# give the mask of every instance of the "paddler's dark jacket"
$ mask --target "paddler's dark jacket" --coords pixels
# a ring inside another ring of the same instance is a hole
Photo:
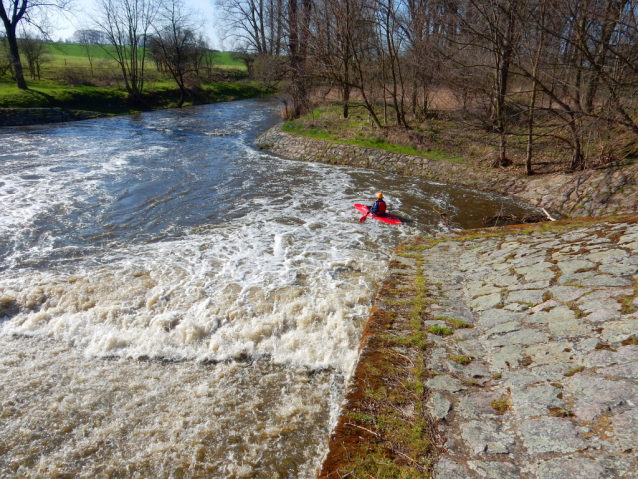
[[[374,204],[370,207],[369,212],[377,216],[385,216],[386,214],[386,204],[382,198],[380,198],[376,200]]]

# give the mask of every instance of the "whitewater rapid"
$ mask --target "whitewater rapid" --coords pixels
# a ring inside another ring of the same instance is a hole
[[[311,478],[320,464],[330,429],[335,422],[345,385],[355,365],[361,333],[393,247],[410,235],[436,232],[442,225],[431,207],[444,208],[467,226],[478,225],[488,208],[524,208],[507,200],[396,175],[290,161],[256,150],[251,144],[257,133],[277,122],[278,103],[264,99],[49,126],[0,130],[5,147],[0,158],[0,477],[154,477]],[[352,203],[369,201],[382,189],[393,212],[414,220],[398,229],[372,220],[360,224]]]

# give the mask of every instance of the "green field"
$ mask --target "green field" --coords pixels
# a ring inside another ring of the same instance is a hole
[[[171,77],[157,71],[153,62],[147,60],[145,90],[140,102],[135,105],[129,105],[118,65],[109,53],[114,51],[112,46],[97,47],[93,49],[93,72],[82,44],[64,43],[45,43],[45,58],[41,70],[41,79],[33,80],[28,72],[26,58],[22,60],[29,91],[18,90],[14,79],[7,75],[0,77],[0,108],[20,108],[61,107],[115,114],[175,106],[180,98],[177,88]],[[255,97],[270,93],[258,84],[247,80],[244,65],[229,52],[210,52],[213,57],[213,68],[204,70],[195,87],[191,88],[185,104],[197,104]]]
[[[46,43],[46,52],[53,62],[57,64],[66,60],[74,64],[83,65],[88,65],[86,49],[82,44],[72,43]],[[211,52],[213,59],[213,63],[216,67],[227,68],[236,68],[241,70],[245,70],[245,66],[240,60],[234,59],[232,52]],[[91,51],[94,59],[99,60],[110,60],[114,57],[115,51],[113,46],[108,45],[102,46],[93,46]]]

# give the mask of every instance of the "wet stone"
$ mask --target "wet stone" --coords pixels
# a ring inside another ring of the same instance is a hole
[[[543,302],[543,296],[546,291],[540,290],[523,290],[509,293],[507,298],[506,303],[517,303],[538,304]]]
[[[510,311],[519,312],[526,311],[529,307],[528,305],[517,303],[510,303],[503,307],[503,309]]]
[[[638,448],[638,410],[635,406],[631,409],[617,415],[612,418],[612,424],[620,446],[622,450],[634,449]]]
[[[553,264],[542,260],[544,256],[530,257],[523,261],[515,261],[511,263],[520,265],[526,261],[531,266],[516,266],[515,270],[517,274],[525,275],[526,276],[533,273],[546,271],[553,266]]]
[[[463,397],[459,404],[459,411],[462,416],[468,419],[498,418],[497,412],[495,410],[491,405],[492,402],[500,399],[503,395],[505,391],[488,391],[486,392],[473,393]]]
[[[549,323],[549,330],[552,335],[558,338],[561,337],[572,337],[585,335],[591,332],[592,328],[578,320],[569,320],[563,321]]]
[[[580,285],[582,281],[590,277],[595,276],[596,272],[592,270],[580,273],[568,274],[563,275],[558,279],[558,283],[562,285]]]
[[[426,329],[431,328],[436,326],[443,327],[447,327],[447,323],[445,321],[441,320],[425,320],[427,321],[423,321],[423,325]]]
[[[525,349],[525,354],[531,357],[535,365],[550,364],[556,363],[561,364],[567,363],[573,355],[571,342],[565,341],[553,341],[531,346]]]
[[[564,407],[564,402],[557,398],[561,390],[550,385],[538,385],[520,389],[518,388],[513,388],[511,394],[514,413],[523,418],[528,418],[536,416],[546,416],[549,412],[548,407]]]
[[[521,321],[511,321],[509,322],[500,324],[488,330],[486,333],[488,336],[511,332],[520,330],[521,326]]]
[[[519,468],[515,465],[507,462],[485,461],[467,461],[470,468],[477,472],[480,477],[488,479],[520,479],[521,476]]]
[[[479,297],[484,295],[488,295],[499,292],[500,288],[489,285],[484,285],[474,288],[468,288],[468,294],[472,297]]]
[[[594,337],[589,337],[583,339],[574,344],[574,349],[582,353],[589,353],[594,351],[599,342],[600,342],[598,338]]]
[[[582,280],[581,283],[584,286],[609,287],[615,287],[632,286],[634,282],[630,279],[622,277],[604,274],[601,274]]]
[[[432,395],[428,403],[432,416],[437,420],[441,420],[446,418],[451,408],[452,404],[446,397],[439,393],[434,392]]]
[[[501,454],[508,453],[510,448],[515,442],[514,436],[503,431],[501,426],[498,422],[489,420],[481,421],[469,421],[461,425],[462,437],[474,454],[484,453],[493,454]]]
[[[537,375],[546,381],[559,382],[564,378],[564,374],[568,371],[573,368],[573,365],[568,363],[549,363],[551,364],[537,365],[532,365],[531,368],[532,372]]]
[[[555,273],[549,269],[545,269],[541,270],[539,269],[531,272],[525,275],[525,280],[529,282],[534,282],[553,279],[555,277]]]
[[[519,431],[523,439],[523,443],[530,454],[536,454],[552,452],[555,453],[565,453],[574,452],[584,447],[586,443],[579,435],[573,423],[569,419],[552,417],[532,420],[524,422],[519,425]]]
[[[616,310],[620,310],[621,306],[615,299],[611,298],[601,299],[591,298],[590,296],[586,296],[580,300],[577,304],[579,309],[587,313],[590,313],[602,309]]]
[[[623,258],[628,256],[628,254],[625,250],[619,249],[605,249],[596,253],[592,253],[586,256],[586,260],[587,259],[594,262],[599,262],[613,258]]]
[[[469,469],[464,465],[444,457],[436,465],[433,472],[433,477],[436,479],[467,479],[478,476],[471,473]]]
[[[521,348],[517,345],[512,345],[501,348],[494,352],[492,358],[492,369],[499,371],[514,368],[518,366],[518,361],[523,358],[521,354]]]
[[[509,274],[504,274],[493,279],[492,282],[495,286],[502,287],[508,287],[510,286],[518,283],[518,280],[516,276]]]
[[[454,311],[443,311],[439,313],[439,317],[440,316],[448,318],[461,320],[466,322],[470,324],[474,324],[474,318],[470,310],[456,310]]]
[[[445,391],[452,393],[460,391],[466,389],[461,381],[448,375],[443,374],[434,377],[426,382],[426,386],[430,389],[434,390]]]
[[[589,290],[584,288],[580,288],[571,286],[557,286],[551,289],[552,296],[556,299],[563,302],[568,302],[576,300],[585,294],[589,292]]]
[[[546,258],[544,252],[543,254],[526,256],[521,257],[510,261],[510,264],[514,267],[517,274],[527,275],[536,272],[545,270],[553,265],[542,261]]]
[[[618,407],[629,401],[634,404],[638,404],[638,386],[632,382],[627,380],[623,380],[611,381],[598,376],[591,376],[580,373],[573,376],[571,381],[564,381],[564,383],[575,399],[573,411],[578,418],[585,421],[591,421],[600,414]]]
[[[480,342],[476,341],[467,341],[465,342],[458,343],[458,347],[459,347],[463,355],[472,356],[478,360],[482,360],[486,354],[485,350],[483,346]]]
[[[524,313],[520,313],[512,312],[501,309],[491,309],[484,312],[480,313],[478,324],[483,328],[487,329],[499,324],[506,322],[520,319],[526,315]]]
[[[501,293],[494,293],[489,295],[479,297],[473,300],[471,304],[472,308],[478,311],[486,310],[493,308],[501,303]]]
[[[522,329],[524,330],[517,331],[500,336],[490,340],[491,347],[517,345],[528,345],[545,342],[548,340],[548,336],[544,333],[533,329]]]
[[[585,238],[589,236],[587,233],[581,232],[577,232],[575,233],[571,233],[562,235],[561,238],[564,242],[574,242]]]
[[[568,261],[561,261],[557,263],[558,268],[560,268],[563,274],[571,274],[575,273],[580,270],[585,270],[592,269],[596,264],[592,262],[587,260],[572,260]]]
[[[548,279],[546,280],[537,281],[521,283],[510,285],[508,288],[509,291],[515,291],[535,289],[545,289],[549,287],[551,283]]]
[[[625,364],[608,367],[600,371],[600,373],[606,376],[613,376],[623,378],[634,379],[638,379],[638,362],[633,362]]]
[[[615,321],[609,321],[604,323],[602,336],[604,340],[611,343],[615,343],[623,341],[632,336],[637,335],[638,331],[638,320],[634,319],[629,320]]]
[[[621,318],[621,312],[607,309],[596,309],[586,316],[587,321],[594,323],[601,323],[616,320]]]
[[[638,272],[638,266],[630,264],[620,263],[603,263],[599,268],[599,272],[615,275],[632,275]]]
[[[573,457],[568,458],[558,458],[540,462],[531,466],[529,469],[534,472],[534,477],[541,479],[603,479],[613,477],[607,475],[604,467],[597,462],[583,457]]]
[[[525,319],[530,323],[537,323],[541,324],[552,323],[556,322],[567,321],[575,319],[575,312],[565,306],[561,306],[547,311],[539,311],[534,313]]]

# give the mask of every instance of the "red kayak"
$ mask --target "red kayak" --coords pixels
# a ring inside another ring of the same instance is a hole
[[[373,215],[368,216],[385,223],[396,225],[399,225],[403,223],[401,220],[389,214],[382,217]],[[369,208],[368,206],[360,204],[354,204],[354,207],[363,214],[368,214]]]

